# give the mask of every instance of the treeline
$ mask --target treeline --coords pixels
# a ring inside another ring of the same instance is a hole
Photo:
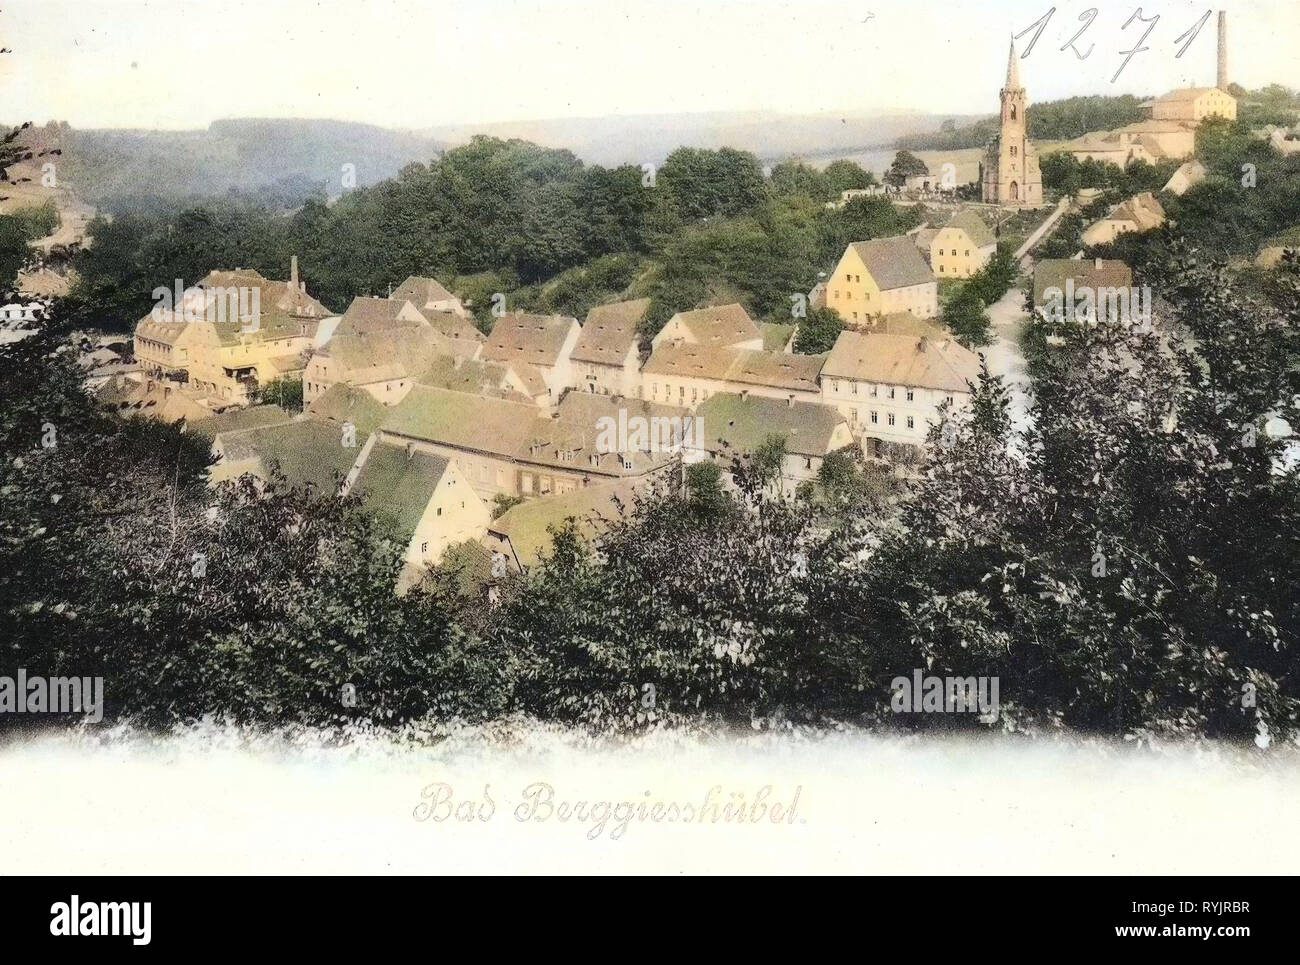
[[[1031,103],[1027,112],[1028,135],[1035,140],[1048,141],[1073,139],[1091,131],[1108,130],[1141,120],[1145,117],[1138,98],[1132,95],[1111,96],[1091,95],[1040,103]],[[897,148],[911,150],[952,150],[982,147],[999,131],[999,120],[996,116],[966,125],[932,133],[907,135],[898,140]]]
[[[358,294],[383,295],[410,274],[434,275],[474,302],[486,324],[491,293],[505,293],[509,307],[583,314],[592,304],[621,296],[652,296],[655,321],[718,296],[742,300],[758,315],[789,315],[791,293],[807,292],[848,242],[896,232],[917,223],[919,212],[900,213],[882,199],[863,199],[840,210],[826,210],[824,202],[848,188],[869,185],[872,177],[852,162],[837,161],[822,172],[795,162],[778,165],[767,178],[755,155],[733,150],[676,150],[657,171],[584,165],[568,151],[546,149],[523,141],[479,137],[427,164],[410,164],[395,178],[348,194],[332,206],[312,200],[287,216],[231,201],[181,208],[165,205],[92,223],[93,245],[80,252],[74,263],[81,281],[67,308],[86,322],[126,329],[150,310],[152,289],[180,278],[191,284],[216,267],[250,267],[282,279],[291,254],[297,254],[308,290],[339,312]]]
[[[170,427],[95,413],[53,331],[0,349],[0,505],[0,630],[6,670],[105,677],[109,721],[128,715],[161,728],[214,713],[258,723],[491,719],[514,711],[612,733],[692,720],[751,728],[847,722],[903,727],[977,727],[971,714],[892,714],[890,681],[919,669],[932,675],[999,677],[1002,727],[1280,740],[1295,731],[1300,693],[1300,479],[1277,470],[1284,446],[1264,429],[1273,414],[1300,426],[1295,369],[1300,264],[1284,265],[1275,301],[1259,301],[1219,268],[1178,252],[1150,277],[1185,342],[1125,328],[1066,330],[1063,346],[1034,353],[1031,422],[1013,426],[1004,385],[983,376],[970,409],[936,429],[915,481],[901,494],[852,460],[836,460],[793,502],[770,498],[766,484],[781,453],[776,443],[736,467],[739,493],[722,490],[715,472],[692,470],[686,483],[639,499],[591,546],[566,529],[538,568],[507,580],[495,609],[442,572],[403,598],[392,594],[402,547],[354,501],[287,488],[204,487],[205,441]]]

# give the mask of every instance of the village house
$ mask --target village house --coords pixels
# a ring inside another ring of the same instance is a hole
[[[304,403],[309,403],[340,381],[365,389],[386,407],[396,404],[404,397],[416,377],[439,357],[475,358],[483,351],[483,334],[463,319],[449,312],[422,313],[409,301],[358,296],[341,317],[329,342],[313,353],[304,371]]]
[[[651,340],[652,348],[656,349],[665,344],[686,344],[710,347],[727,347],[739,350],[763,350],[763,336],[761,330],[741,305],[733,303],[720,306],[711,306],[675,314]]]
[[[434,278],[414,275],[408,277],[395,289],[390,292],[389,298],[398,301],[409,301],[423,313],[449,313],[463,319],[470,319],[470,314],[461,301]]]
[[[1153,120],[1179,122],[1195,128],[1207,117],[1219,117],[1234,121],[1237,117],[1237,101],[1230,93],[1217,87],[1190,87],[1172,91],[1157,98],[1151,103],[1151,115]]]
[[[1193,128],[1176,121],[1151,119],[1137,122],[1109,131],[1091,132],[1060,147],[1078,160],[1093,160],[1110,163],[1124,169],[1137,160],[1152,164],[1169,159],[1184,159],[1193,155],[1195,144],[1195,132]]]
[[[827,306],[835,310],[848,324],[864,322],[873,317],[903,311],[925,318],[936,317],[939,311],[936,279],[912,240],[903,235],[849,244],[827,282],[828,292]]]
[[[1000,133],[989,142],[980,165],[980,179],[983,202],[993,204],[1035,206],[1043,203],[1042,177],[1037,149],[1027,136],[1027,95],[1020,79],[1015,47],[1011,42],[1005,85],[1000,92]]]
[[[672,461],[671,453],[631,451],[602,452],[598,446],[598,428],[585,418],[547,417],[531,404],[487,397],[415,384],[403,401],[388,411],[378,430],[382,440],[404,445],[410,442],[453,461],[484,499],[498,495],[528,497],[577,491],[596,481],[630,478],[658,471]]]
[[[1208,173],[1206,167],[1198,160],[1191,160],[1183,163],[1174,173],[1163,187],[1162,191],[1180,196],[1205,179]]]
[[[597,306],[590,310],[582,327],[580,336],[571,354],[573,387],[584,392],[627,396],[637,394],[639,386],[639,355],[638,334],[650,305],[650,299],[643,298]]]
[[[1163,207],[1151,192],[1144,192],[1125,201],[1107,215],[1086,228],[1081,237],[1084,244],[1090,246],[1105,244],[1126,233],[1150,231],[1163,225],[1166,219]]]
[[[618,516],[623,508],[630,506],[637,493],[649,488],[650,480],[643,478],[595,483],[583,489],[542,499],[527,500],[510,508],[497,519],[489,521],[481,545],[492,557],[501,556],[509,572],[525,571],[535,566],[553,547],[554,533],[571,521],[581,538],[590,542]]]
[[[479,357],[485,361],[507,364],[515,368],[517,374],[535,390],[540,385],[545,385],[550,403],[554,405],[573,382],[572,353],[581,335],[581,327],[576,319],[568,316],[509,313],[496,320]]]
[[[255,270],[213,271],[182,296],[181,303],[165,308],[160,305],[136,325],[134,341],[135,359],[147,373],[187,383],[186,393],[214,404],[246,404],[256,389],[277,378],[299,377],[303,372],[307,353],[315,347],[319,327],[332,314],[306,292],[305,285],[298,280],[296,257],[292,260],[289,282],[270,281]]]
[[[359,495],[367,509],[390,526],[403,548],[403,571],[398,584],[400,590],[418,581],[426,568],[439,562],[448,546],[484,536],[491,511],[466,480],[454,462],[413,445],[393,445],[371,435],[340,490],[344,494]]]
[[[921,446],[925,441],[931,423],[937,421],[939,409],[945,404],[954,410],[967,404],[980,371],[979,357],[950,338],[937,339],[913,335],[845,331],[840,334],[823,367],[821,381],[822,401],[845,417],[855,438]]]
[[[795,400],[818,401],[818,376],[825,356],[737,349],[727,346],[677,342],[665,344],[656,348],[642,369],[642,394],[647,400],[694,409],[713,395],[722,392],[740,393],[786,401]]]
[[[800,484],[815,479],[826,455],[853,445],[853,437],[843,417],[834,409],[816,402],[786,401],[725,392],[715,394],[696,411],[704,430],[692,440],[691,447],[729,470],[734,458],[750,458],[766,443],[777,436],[784,444],[779,483],[781,494],[792,498]]]
[[[973,211],[966,210],[957,214],[942,228],[935,233],[930,249],[930,266],[933,273],[940,278],[967,278],[973,275],[986,264],[996,251],[996,239],[992,231],[981,217]]]
[[[1131,269],[1123,261],[1098,259],[1045,259],[1035,263],[1033,279],[1033,301],[1036,310],[1042,312],[1054,310],[1058,304],[1056,293],[1060,293],[1060,304],[1063,310],[1066,303],[1077,304],[1076,293],[1090,292],[1095,307],[1101,305],[1104,314],[1108,305],[1114,303],[1119,306],[1111,320],[1123,322],[1131,309],[1133,276]],[[1127,295],[1121,302],[1120,293]]]

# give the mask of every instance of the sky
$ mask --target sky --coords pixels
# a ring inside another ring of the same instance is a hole
[[[993,111],[1011,34],[1021,34],[1021,50],[1035,37],[1030,27],[1055,8],[1020,70],[1032,102],[1090,93],[1157,93],[1176,86],[1213,84],[1215,72],[1215,19],[1211,16],[1181,58],[1176,40],[1211,7],[1189,0],[1142,2],[1142,16],[1160,18],[1116,81],[1112,77],[1150,23],[1126,23],[1138,6],[1127,0],[1090,0],[1099,11],[1090,26],[1079,19],[1090,3],[1043,0],[378,0],[7,0],[0,9],[0,59],[0,122],[64,120],[76,127],[203,128],[214,119],[240,116],[334,118],[410,129],[516,120],[713,111],[868,114],[895,111],[984,114]],[[1300,89],[1300,3],[1295,0],[1221,0],[1215,9],[1228,10],[1230,79],[1250,88],[1276,82]],[[1085,25],[1076,47],[1090,56],[1080,61],[1065,45]]]

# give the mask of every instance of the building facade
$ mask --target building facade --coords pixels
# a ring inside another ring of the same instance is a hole
[[[1014,40],[1011,45],[1005,85],[1000,93],[1001,106],[1000,133],[988,144],[980,169],[983,202],[1004,205],[1037,206],[1043,203],[1042,179],[1037,151],[1027,135],[1027,93],[1020,80]]]

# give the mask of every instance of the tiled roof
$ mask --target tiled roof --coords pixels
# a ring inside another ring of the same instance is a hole
[[[852,243],[852,247],[879,288],[884,291],[935,282],[935,278],[911,239],[904,236],[892,237]]]
[[[825,356],[731,349],[727,347],[683,343],[659,345],[642,368],[645,375],[662,375],[730,381],[784,388],[817,391],[817,381]]]
[[[973,211],[963,210],[951,218],[945,227],[964,231],[974,244],[979,247],[996,244],[996,239],[992,231],[981,217]]]
[[[701,428],[702,447],[715,454],[726,448],[737,454],[752,453],[774,434],[785,438],[787,452],[805,455],[822,456],[833,449],[837,427],[846,425],[843,416],[832,407],[818,403],[797,401],[792,404],[784,401],[751,396],[744,398],[734,393],[715,393],[696,410]]]
[[[736,303],[726,305],[706,307],[676,314],[670,322],[675,321],[684,326],[698,344],[708,346],[728,346],[761,338],[761,332],[742,305]]]
[[[577,325],[576,319],[566,316],[552,316],[512,313],[496,320],[480,356],[486,361],[519,362],[549,367],[558,364],[565,342],[572,328]]]
[[[621,366],[632,348],[636,345],[638,329],[650,306],[649,297],[634,300],[617,302],[595,307],[588,314],[578,341],[571,356],[575,360]]]
[[[447,459],[427,451],[375,441],[361,467],[350,492],[360,496],[367,507],[378,516],[387,519],[394,527],[399,537],[409,543],[431,499],[449,464]]]
[[[846,378],[881,384],[969,392],[968,383],[978,381],[980,369],[979,357],[953,340],[933,341],[925,337],[844,331],[839,336],[822,369],[822,378]]]
[[[1035,264],[1033,277],[1034,301],[1037,306],[1043,304],[1045,292],[1054,287],[1064,292],[1068,278],[1073,279],[1074,287],[1107,288],[1129,288],[1132,284],[1132,272],[1124,262],[1119,260],[1079,259],[1045,259]]]

